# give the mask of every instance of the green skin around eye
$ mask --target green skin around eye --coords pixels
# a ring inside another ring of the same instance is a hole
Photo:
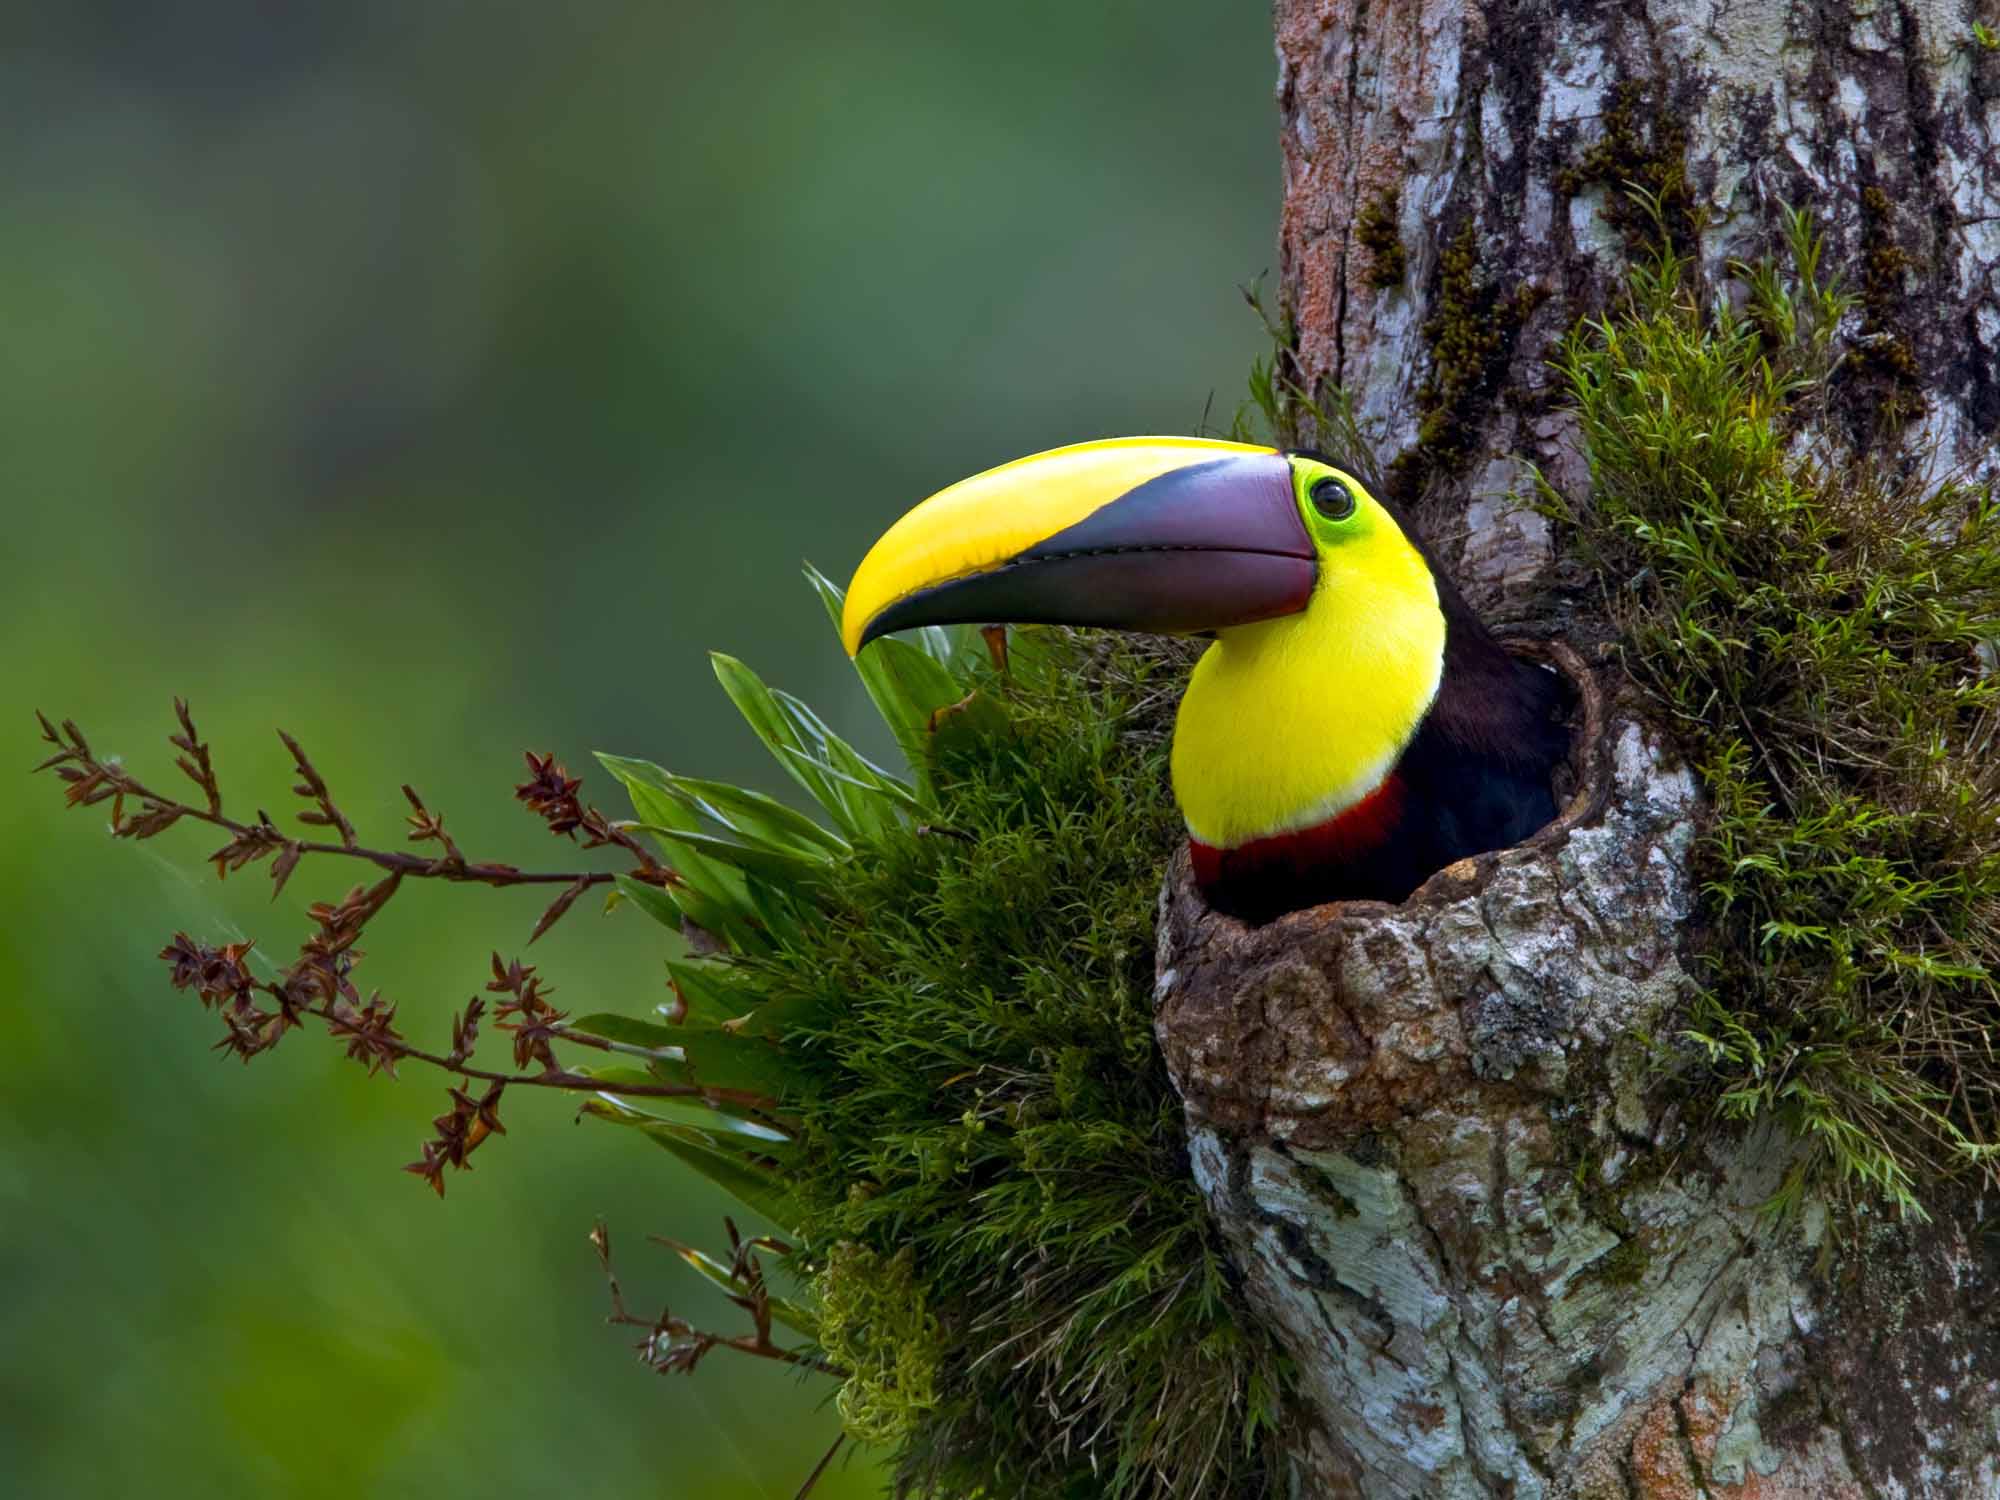
[[[1292,462],[1295,497],[1310,533],[1322,547],[1352,540],[1371,529],[1367,520],[1370,508],[1357,481],[1332,467],[1310,459],[1294,458]],[[1327,480],[1337,484],[1346,491],[1351,508],[1346,515],[1337,517],[1326,515],[1313,500],[1313,490]]]

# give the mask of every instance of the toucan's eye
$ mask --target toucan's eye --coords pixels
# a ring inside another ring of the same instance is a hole
[[[1344,520],[1352,516],[1356,509],[1356,501],[1348,487],[1337,479],[1329,476],[1315,482],[1309,492],[1310,499],[1320,515],[1329,520]]]

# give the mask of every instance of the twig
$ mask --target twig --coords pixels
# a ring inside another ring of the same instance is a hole
[[[413,808],[411,840],[441,842],[445,853],[435,858],[362,846],[352,824],[333,802],[325,783],[296,739],[280,730],[301,779],[296,791],[315,802],[315,808],[298,816],[312,826],[333,826],[341,835],[340,842],[290,838],[262,811],[253,824],[225,815],[206,745],[198,739],[186,702],[175,700],[182,733],[170,739],[183,754],[177,763],[204,792],[206,805],[192,805],[154,790],[118,763],[98,757],[72,720],[58,726],[38,713],[44,740],[57,748],[35,770],[55,769],[68,786],[66,799],[72,807],[114,801],[112,824],[116,837],[151,838],[185,817],[230,832],[231,840],[208,857],[222,876],[273,855],[274,897],[306,854],[323,854],[359,859],[391,874],[496,887],[561,884],[570,888],[543,915],[534,936],[546,931],[586,889],[615,882],[620,871],[529,871],[501,862],[469,862],[411,787],[402,787]],[[632,877],[665,887],[679,883],[679,876],[652,856],[636,839],[591,808],[578,808],[576,824],[593,835],[586,847],[613,845],[631,854],[639,867]],[[566,778],[551,757],[529,755],[529,765],[551,771],[568,785],[572,804],[577,781]],[[515,793],[526,802],[535,781]],[[125,811],[127,800],[141,804],[136,812]]]
[[[643,1328],[647,1335],[635,1345],[642,1360],[659,1373],[692,1373],[707,1354],[718,1347],[844,1379],[849,1372],[820,1358],[778,1345],[770,1337],[770,1317],[762,1270],[752,1254],[745,1269],[746,1248],[732,1222],[725,1221],[732,1239],[734,1276],[743,1284],[744,1294],[730,1299],[751,1312],[757,1331],[750,1335],[727,1335],[699,1329],[665,1309],[653,1320],[629,1312],[613,1267],[608,1229],[600,1219],[589,1236],[605,1276],[612,1308],[607,1324]]]
[[[846,1434],[838,1431],[833,1441],[797,1492],[794,1500],[806,1500],[844,1443]]]

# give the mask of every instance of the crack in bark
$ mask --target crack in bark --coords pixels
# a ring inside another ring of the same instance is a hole
[[[1348,39],[1348,60],[1345,95],[1344,144],[1348,170],[1346,183],[1347,213],[1340,228],[1340,239],[1336,257],[1336,302],[1333,325],[1334,360],[1331,380],[1336,388],[1344,387],[1349,296],[1349,265],[1359,191],[1359,153],[1356,124],[1359,111],[1358,94],[1362,35],[1368,12],[1367,0],[1361,0],[1355,7]],[[1315,440],[1323,443],[1327,435],[1315,433]],[[1316,397],[1314,385],[1307,381],[1308,392]]]

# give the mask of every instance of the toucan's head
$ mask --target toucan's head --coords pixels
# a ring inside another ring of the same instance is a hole
[[[1249,916],[1351,896],[1400,900],[1431,872],[1464,856],[1515,842],[1554,816],[1549,772],[1568,744],[1552,717],[1559,691],[1552,676],[1512,659],[1472,616],[1397,517],[1350,474],[1317,455],[1207,440],[1157,437],[1106,440],[1053,450],[989,470],[939,492],[902,517],[867,553],[846,596],[842,631],[850,653],[895,629],[958,622],[1074,624],[1216,637],[1192,671],[1177,714],[1170,774],[1188,828],[1194,876],[1219,907]]]
[[[858,568],[846,597],[842,632],[850,654],[888,632],[921,625],[970,622],[1056,623],[1169,633],[1215,632],[1304,612],[1322,587],[1337,587],[1340,580],[1429,575],[1394,517],[1354,477],[1313,456],[1207,439],[1148,437],[1089,442],[1033,455],[962,480],[920,503],[879,539]]]

